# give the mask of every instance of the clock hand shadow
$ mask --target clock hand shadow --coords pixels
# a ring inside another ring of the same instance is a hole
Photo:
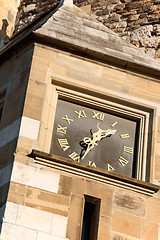
[[[82,158],[87,148],[88,144],[87,145],[84,141],[80,141],[79,144],[82,148],[80,155],[80,158]]]
[[[80,155],[80,158],[82,158],[86,151],[88,147],[88,143],[84,142],[84,140],[82,140],[82,142],[81,140],[79,144],[82,148]],[[92,128],[91,130],[90,128],[91,139],[93,135],[93,133]],[[89,139],[90,139],[90,138],[89,137]]]

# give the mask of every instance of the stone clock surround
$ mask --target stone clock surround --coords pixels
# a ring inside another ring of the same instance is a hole
[[[147,157],[147,145],[150,140],[151,136],[152,128],[152,118],[154,110],[151,106],[143,106],[137,103],[136,106],[132,104],[132,101],[129,102],[122,97],[118,99],[113,93],[105,93],[97,88],[97,97],[93,97],[93,90],[95,96],[96,94],[92,85],[87,83],[87,86],[83,86],[80,82],[73,83],[74,79],[70,79],[66,77],[56,76],[51,75],[46,77],[48,84],[46,95],[46,99],[43,106],[44,112],[42,112],[42,120],[41,125],[39,131],[39,149],[44,152],[49,153],[51,144],[55,113],[56,111],[56,105],[58,98],[66,100],[71,100],[78,103],[83,105],[83,102],[89,106],[95,106],[105,110],[109,109],[109,110],[117,113],[120,115],[124,114],[132,119],[136,119],[140,122],[139,139],[138,160],[138,164],[136,178],[146,181],[147,177],[146,172],[146,161],[150,161],[152,155],[151,151]],[[45,118],[47,114],[48,118]],[[118,103],[115,102],[122,102]]]

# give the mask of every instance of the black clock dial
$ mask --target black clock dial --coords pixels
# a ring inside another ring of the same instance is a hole
[[[51,148],[50,152],[53,154],[68,158],[78,162],[82,162],[91,166],[100,168],[122,174],[126,176],[134,177],[136,161],[136,152],[137,122],[117,115],[97,110],[93,108],[87,107],[62,100],[59,99],[57,105],[54,127]]]

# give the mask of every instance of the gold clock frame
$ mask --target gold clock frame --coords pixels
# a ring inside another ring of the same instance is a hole
[[[55,77],[51,79],[51,84],[48,84],[47,86],[45,98],[43,106],[43,110],[40,130],[39,135],[39,149],[49,154],[51,144],[55,113],[56,111],[56,106],[58,99],[67,100],[67,101],[77,103],[87,107],[93,107],[98,110],[111,113],[115,113],[119,116],[124,116],[128,118],[139,122],[139,132],[137,158],[136,179],[145,181],[149,179],[149,169],[151,165],[152,157],[152,143],[153,121],[154,109],[149,106],[143,106],[139,103],[133,103],[119,97],[109,94],[105,93],[101,93],[95,90],[87,89],[85,86],[81,87],[77,86],[73,83],[69,83]]]

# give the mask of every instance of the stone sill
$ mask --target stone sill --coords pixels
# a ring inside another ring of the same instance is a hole
[[[50,167],[63,171],[83,177],[90,178],[90,179],[109,184],[118,187],[126,189],[143,194],[151,196],[160,190],[160,186],[155,185],[148,182],[146,182],[132,178],[109,172],[99,168],[95,168],[82,163],[75,162],[69,159],[64,158],[56,155],[50,154],[33,149],[30,155],[29,156],[33,158],[34,158],[35,163],[40,164],[44,166]]]

